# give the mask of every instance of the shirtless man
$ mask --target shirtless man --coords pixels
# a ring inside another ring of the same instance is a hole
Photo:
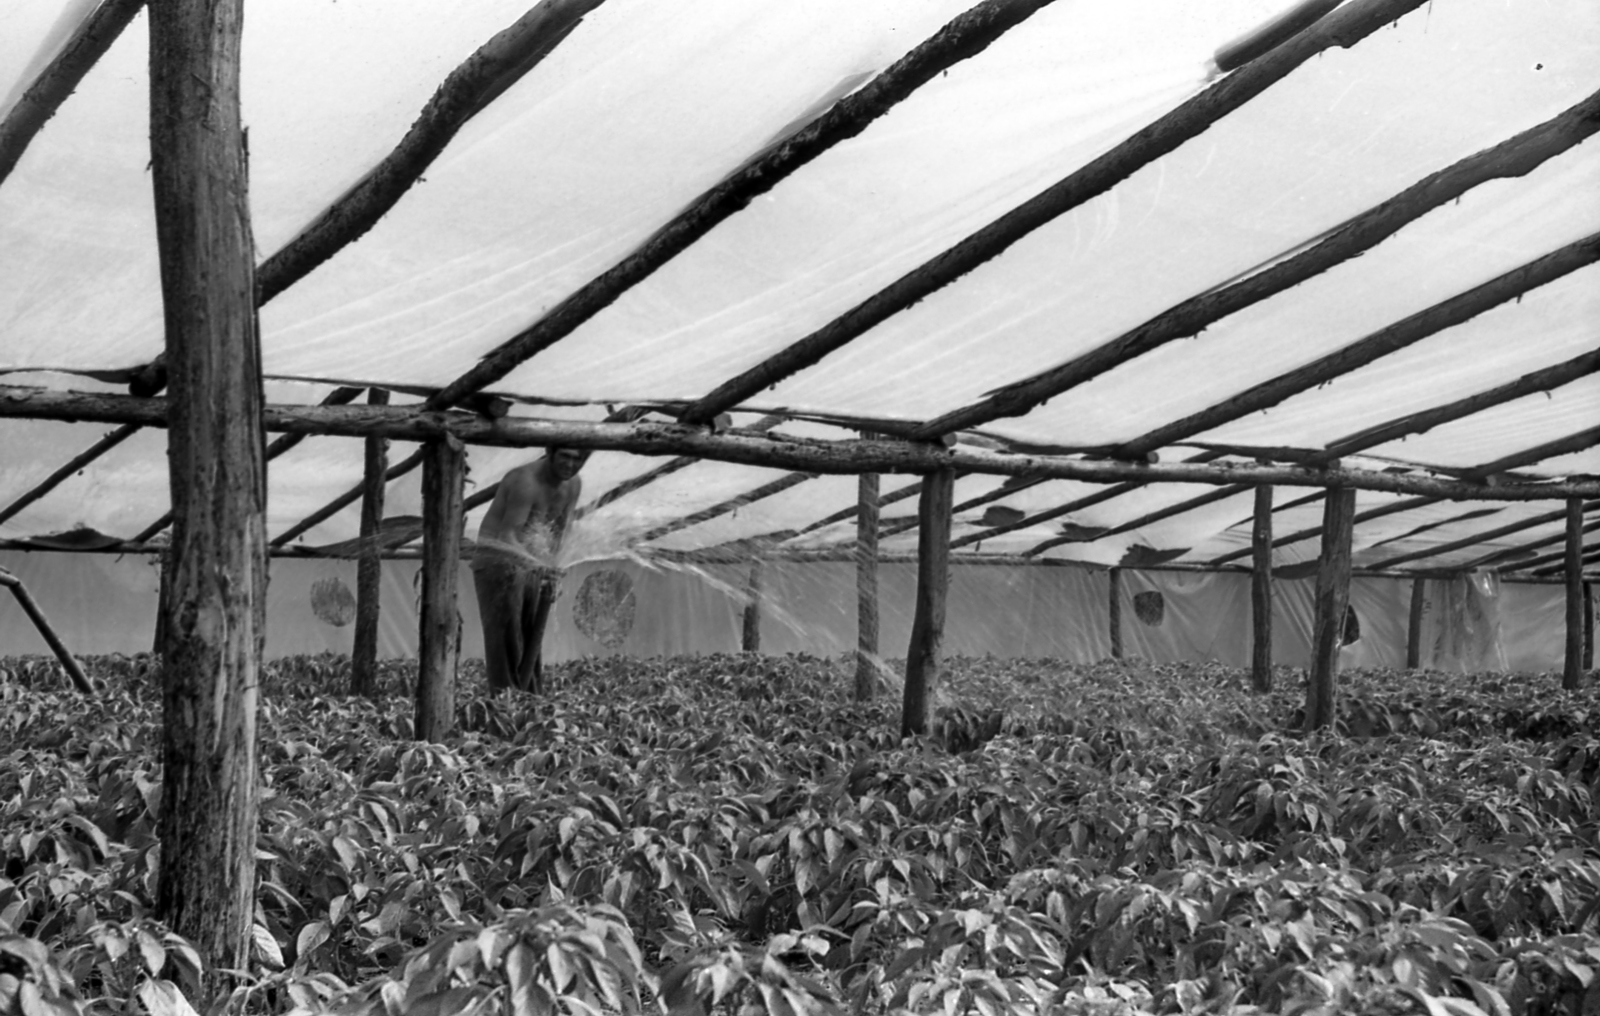
[[[535,692],[542,690],[541,646],[545,625],[560,575],[557,554],[581,492],[582,483],[577,474],[588,456],[575,449],[550,447],[542,458],[510,470],[503,478],[478,533],[478,545],[472,565],[484,636],[487,679],[492,691],[513,687]]]

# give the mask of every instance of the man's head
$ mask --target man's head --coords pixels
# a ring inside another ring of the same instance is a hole
[[[577,449],[551,446],[547,449],[546,454],[550,471],[558,481],[564,481],[576,476],[586,461],[589,454]]]

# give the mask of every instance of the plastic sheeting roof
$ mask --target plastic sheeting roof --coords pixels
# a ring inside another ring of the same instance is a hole
[[[968,0],[814,0],[805,4],[607,0],[529,74],[474,117],[379,225],[261,310],[268,401],[317,402],[331,383],[441,387],[617,260],[746,160],[888,66],[969,6]],[[1175,304],[1261,269],[1432,173],[1561,113],[1600,86],[1600,8],[1590,0],[1430,2],[1352,47],[1323,52],[1215,126],[826,358],[745,402],[740,410],[923,422],[1096,348]],[[526,400],[515,414],[600,420],[612,405],[691,401],[818,328],[1214,83],[1213,51],[1281,10],[1282,0],[1057,0],[777,185],[567,337],[490,387]],[[1579,144],[1521,177],[1479,185],[1358,257],[983,430],[1000,439],[1078,447],[1125,443],[1600,230],[1600,144]],[[79,373],[135,368],[163,349],[149,166],[145,16],[138,16],[39,135],[0,190],[0,382],[118,392]],[[390,151],[447,73],[526,10],[523,1],[272,0],[248,7],[242,70],[255,235],[263,258],[283,245]],[[1600,270],[1592,265],[1275,406],[1193,436],[1193,442],[1317,449],[1365,427],[1462,398],[1600,347]],[[1600,375],[1595,374],[1365,452],[1379,460],[1467,469],[1600,424]],[[86,527],[129,538],[166,511],[165,435],[142,431],[0,526],[0,539]],[[640,533],[769,483],[782,472],[700,461],[591,515],[592,541]],[[1134,546],[1184,551],[1176,560],[1203,564],[1248,542],[1249,493],[1098,540],[1057,545],[1042,556],[1114,565]],[[664,549],[693,549],[807,526],[855,502],[854,479],[824,476],[655,540]],[[1357,527],[1358,566],[1539,516],[1558,505],[1441,503]],[[360,441],[315,437],[270,464],[269,533],[278,533],[360,481]],[[25,0],[9,6],[0,45],[1,115],[96,4]],[[0,419],[0,504],[28,490],[101,433],[94,427]],[[1158,483],[1070,514],[1064,522],[1109,529],[1208,491]],[[994,502],[1034,513],[1098,492],[1095,484],[1052,480]],[[619,453],[596,454],[585,475],[591,497],[660,463]],[[963,545],[962,552],[1023,552],[1061,533],[1059,518]],[[1417,564],[1461,564],[1560,532],[1552,522]],[[1600,450],[1592,447],[1521,467],[1535,477],[1600,474]],[[473,481],[486,484],[529,453],[473,448]],[[855,535],[849,520],[791,538],[789,547],[821,549]],[[355,506],[308,532],[313,545],[356,535]],[[416,475],[391,487],[389,514],[418,513]],[[970,476],[957,484],[956,503],[997,489],[1001,478]],[[1314,505],[1280,514],[1279,533],[1318,524]],[[958,513],[957,538],[982,532],[977,510]],[[789,422],[781,433],[840,434],[824,424]],[[884,551],[915,548],[915,530],[886,538]],[[885,508],[886,523],[916,513],[910,498]],[[1285,562],[1314,553],[1314,540],[1279,549]],[[1363,491],[1358,511],[1396,500]]]

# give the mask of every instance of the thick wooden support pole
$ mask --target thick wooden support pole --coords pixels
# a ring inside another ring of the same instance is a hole
[[[1565,648],[1562,687],[1569,690],[1581,687],[1583,673],[1582,652],[1583,648],[1584,614],[1582,571],[1584,514],[1584,504],[1580,498],[1569,498],[1566,507],[1566,546],[1565,575],[1566,603]]]
[[[149,51],[151,164],[170,392],[169,470],[173,512],[171,595],[164,666],[163,790],[159,823],[161,858],[156,888],[156,916],[197,948],[207,970],[200,1010],[228,988],[227,971],[250,969],[258,821],[257,735],[259,672],[264,640],[267,561],[262,377],[255,307],[254,248],[247,191],[247,161],[240,119],[239,60],[243,0],[164,0],[151,6]]]
[[[1426,579],[1419,577],[1412,580],[1410,597],[1407,642],[1406,669],[1411,670],[1419,669],[1421,662],[1421,634],[1426,604]]]
[[[439,743],[453,732],[455,719],[455,665],[460,630],[457,597],[463,515],[463,491],[466,458],[464,446],[449,437],[424,445],[423,478],[424,522],[422,608],[419,620],[419,666],[414,725],[417,740]]]
[[[1252,534],[1252,688],[1259,695],[1272,691],[1272,635],[1273,601],[1271,564],[1273,532],[1273,488],[1269,485],[1258,485],[1255,489]]]
[[[9,587],[24,612],[31,620],[64,669],[71,682],[78,691],[86,695],[94,693],[94,689],[81,667],[50,624],[19,578],[5,568],[0,568],[0,586]]]
[[[919,501],[918,579],[913,624],[907,655],[901,726],[901,737],[925,734],[929,725],[932,697],[941,673],[946,600],[949,580],[949,564],[954,486],[953,470],[945,469],[926,476]]]
[[[357,601],[350,685],[351,694],[372,697],[377,690],[377,649],[381,594],[382,550],[378,539],[384,515],[388,445],[388,440],[378,436],[364,438],[364,477],[360,531],[361,545],[357,568]],[[368,404],[386,405],[390,394],[386,389],[374,388],[369,391]]]
[[[854,687],[854,699],[859,702],[869,701],[875,696],[878,684],[879,630],[878,533],[880,518],[880,479],[877,473],[862,473],[858,478],[858,504],[855,555],[858,603],[858,641]]]
[[[762,560],[758,557],[751,561],[747,579],[746,591],[747,599],[742,618],[741,643],[741,651],[755,653],[760,651],[760,642],[763,566]]]
[[[1108,596],[1110,651],[1112,659],[1121,659],[1124,655],[1122,632],[1122,595],[1121,568],[1111,568],[1108,574]]]
[[[1305,727],[1307,733],[1334,725],[1338,659],[1348,603],[1355,494],[1353,490],[1331,491],[1325,500],[1321,562],[1316,581],[1311,666],[1308,676]]]

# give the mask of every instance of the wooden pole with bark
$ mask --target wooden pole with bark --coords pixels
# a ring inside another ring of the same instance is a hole
[[[880,519],[880,479],[877,473],[861,473],[858,478],[858,504],[855,554],[858,607],[858,640],[853,698],[860,703],[874,698],[879,682],[879,617],[878,534]]]
[[[1566,614],[1565,649],[1562,687],[1569,690],[1581,687],[1584,670],[1582,660],[1584,623],[1582,570],[1584,515],[1583,500],[1573,497],[1566,501],[1566,523],[1565,596]]]
[[[388,440],[380,436],[370,436],[364,439],[364,481],[360,529],[361,542],[357,566],[357,601],[350,684],[350,694],[372,697],[377,691],[377,649],[381,593],[382,559],[379,539],[385,507]],[[372,405],[388,405],[390,394],[386,389],[374,388],[369,391],[368,403]]]
[[[1421,634],[1426,604],[1426,578],[1419,577],[1412,580],[1410,597],[1407,640],[1406,670],[1417,670],[1421,664]]]
[[[267,546],[265,531],[264,399],[255,303],[254,250],[247,190],[247,156],[240,118],[239,59],[243,0],[165,0],[150,7],[149,47],[151,166],[170,390],[169,470],[173,512],[171,595],[164,665],[163,791],[159,826],[161,861],[156,882],[156,916],[195,946],[206,966],[202,1011],[228,987],[228,970],[249,970],[254,910],[258,793],[257,744],[259,670],[264,641]]]
[[[92,695],[96,691],[80,666],[26,589],[21,580],[4,567],[0,567],[0,587],[10,588],[19,605],[35,626],[62,666],[72,684],[81,694]]]
[[[1273,581],[1271,572],[1273,528],[1273,487],[1263,484],[1255,486],[1252,534],[1252,688],[1258,695],[1272,692],[1272,661]]]
[[[464,445],[451,437],[428,442],[423,449],[423,503],[424,520],[422,604],[419,620],[419,667],[413,732],[418,740],[438,743],[453,733],[455,719],[456,661],[460,628],[457,597],[463,515],[463,494],[466,459]]]
[[[1594,588],[1592,583],[1585,582],[1583,586],[1584,638],[1582,656],[1582,669],[1586,672],[1592,671],[1594,667],[1595,617]]]
[[[1122,613],[1121,568],[1111,568],[1108,573],[1108,595],[1110,654],[1113,659],[1122,659],[1124,654],[1122,631]]]
[[[1484,477],[1511,467],[1499,462],[1465,471],[1462,479],[1328,466],[1260,465],[1215,460],[1166,463],[1135,463],[1052,454],[998,452],[967,445],[857,439],[831,441],[752,432],[746,429],[721,431],[649,421],[613,423],[510,417],[491,419],[467,413],[432,412],[413,407],[271,405],[263,415],[268,431],[354,437],[382,434],[392,440],[425,441],[448,434],[467,444],[497,447],[568,447],[591,451],[616,450],[651,456],[680,456],[829,475],[878,473],[925,474],[945,469],[1034,480],[1069,479],[1101,484],[1195,483],[1219,486],[1269,483],[1277,486],[1356,489],[1485,502],[1562,500],[1569,497],[1600,498],[1600,480],[1573,478],[1544,482],[1487,482]],[[23,418],[168,426],[169,400],[90,393],[52,391],[0,383],[0,418]],[[1540,446],[1532,461],[1600,445],[1600,426]],[[1134,488],[1130,486],[1105,490],[1101,500]],[[787,486],[806,478],[796,477],[776,481]],[[358,485],[343,506],[360,496]],[[398,464],[388,470],[391,479],[400,473]],[[985,529],[991,537],[1007,528]]]
[[[949,576],[950,541],[954,490],[954,471],[944,468],[925,477],[919,501],[918,575],[913,624],[908,650],[902,710],[901,737],[926,734],[930,719],[932,696],[941,674],[945,615]]]
[[[1354,490],[1342,489],[1329,492],[1324,504],[1322,551],[1314,595],[1314,622],[1310,670],[1308,674],[1304,729],[1308,733],[1334,724],[1338,661],[1348,604],[1355,495]]]
[[[760,645],[763,563],[759,556],[751,560],[747,579],[746,590],[747,598],[742,617],[741,636],[741,649],[745,652],[756,653],[760,651]]]

